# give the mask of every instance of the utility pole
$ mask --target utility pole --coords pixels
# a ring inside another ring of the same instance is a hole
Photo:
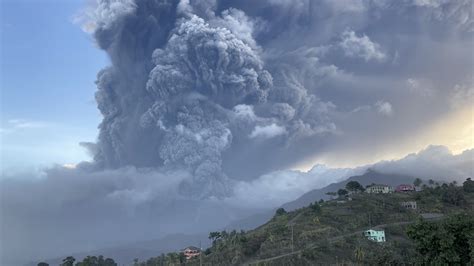
[[[202,252],[203,254],[202,249],[201,240],[199,245],[200,249],[200,253],[199,255],[200,261],[200,266],[202,266],[203,265],[202,260]]]
[[[291,248],[293,253],[294,251],[294,228],[293,230],[294,225],[292,223],[291,225]]]

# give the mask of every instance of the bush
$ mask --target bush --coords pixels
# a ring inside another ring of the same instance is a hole
[[[310,209],[314,212],[318,214],[321,212],[321,208],[318,202],[314,202],[316,203],[311,203],[310,205]]]
[[[260,248],[262,244],[265,240],[266,239],[264,235],[256,235],[252,237],[247,238],[246,245],[244,245],[243,252],[245,255],[250,256],[255,254]]]
[[[360,191],[364,191],[365,190],[364,188],[359,182],[355,181],[351,181],[347,183],[345,187],[346,189],[346,190],[354,192]]]
[[[278,216],[286,214],[288,212],[283,208],[278,208],[276,211],[276,215],[278,215]]]
[[[407,235],[414,240],[416,249],[419,254],[420,263],[425,264],[458,264],[465,265],[473,259],[473,245],[471,237],[474,236],[474,218],[466,214],[460,214],[452,216],[441,222],[437,223],[422,221],[410,226],[407,231]]]
[[[340,197],[344,196],[348,194],[348,191],[344,189],[339,189],[337,192],[337,193]]]
[[[467,178],[465,182],[463,182],[463,190],[468,193],[473,193],[474,191],[474,181],[471,180],[471,178]]]

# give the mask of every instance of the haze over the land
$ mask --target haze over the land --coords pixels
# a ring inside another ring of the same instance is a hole
[[[473,37],[472,1],[416,0],[355,1],[251,0],[160,1],[156,0],[101,0],[88,3],[74,15],[73,21],[91,37],[90,45],[95,46],[109,57],[109,65],[98,73],[95,98],[101,117],[96,140],[85,140],[80,143],[91,155],[88,161],[46,168],[41,173],[3,174],[1,181],[1,258],[8,262],[49,257],[121,243],[154,238],[170,233],[205,232],[264,209],[270,209],[292,200],[306,192],[363,172],[370,166],[378,171],[460,181],[473,174],[474,154],[474,122]],[[21,144],[20,133],[48,125],[12,117],[1,118],[2,159],[28,152]],[[2,61],[2,72],[9,67]],[[312,169],[306,172],[292,169]]]

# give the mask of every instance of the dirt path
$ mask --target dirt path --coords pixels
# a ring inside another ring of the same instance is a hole
[[[301,212],[298,214],[293,218],[289,221],[288,220],[287,226],[292,226],[294,225],[296,220],[303,215],[303,212]]]

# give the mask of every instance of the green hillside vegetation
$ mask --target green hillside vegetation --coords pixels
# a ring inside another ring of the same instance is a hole
[[[254,230],[246,232],[211,232],[212,247],[205,251],[201,262],[198,257],[185,263],[185,265],[267,265],[304,265],[348,263],[372,264],[437,263],[463,263],[473,259],[474,242],[468,239],[457,239],[454,233],[451,238],[444,237],[448,243],[460,242],[464,249],[464,255],[456,255],[456,249],[449,250],[438,242],[438,248],[427,244],[436,245],[433,240],[439,238],[440,228],[459,229],[461,233],[457,233],[457,238],[474,233],[473,213],[474,193],[466,191],[460,186],[453,183],[436,186],[427,186],[420,192],[382,194],[357,193],[350,196],[351,200],[347,197],[341,197],[335,200],[313,203],[309,206],[289,212],[279,208],[271,220]],[[375,243],[365,238],[361,233],[368,228],[385,230],[387,243]],[[405,201],[417,201],[418,210],[408,210],[400,205]],[[424,250],[434,249],[438,255],[444,248],[447,258],[436,258],[435,254],[427,254]],[[359,190],[358,186],[351,184],[352,191]],[[432,239],[422,239],[424,235],[431,235]],[[456,226],[448,222],[462,221]],[[447,235],[450,231],[446,229],[443,234]],[[156,265],[143,263],[141,265]]]
[[[180,252],[164,254],[141,262],[135,261],[135,266],[175,265],[317,265],[340,264],[463,264],[472,263],[474,259],[474,182],[469,179],[460,187],[455,183],[438,185],[432,184],[423,186],[423,190],[419,192],[380,194],[370,194],[362,192],[363,188],[351,183],[347,190],[355,193],[348,196],[341,193],[339,198],[324,202],[315,202],[306,207],[289,212],[281,208],[276,211],[274,217],[262,226],[250,231],[211,232],[208,236],[213,245],[204,251],[202,255],[187,261]],[[362,233],[368,229],[385,230],[386,242],[378,243],[367,239]],[[417,210],[402,208],[401,202],[417,201]]]

